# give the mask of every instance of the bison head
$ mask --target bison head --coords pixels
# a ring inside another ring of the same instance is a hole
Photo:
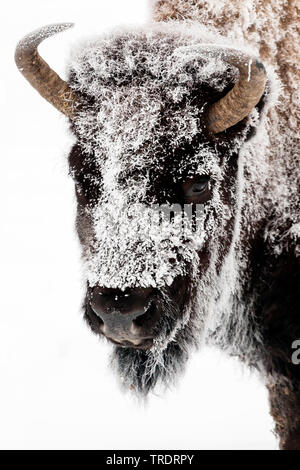
[[[32,33],[18,44],[15,60],[23,74],[44,97],[70,118],[76,142],[69,156],[70,171],[75,183],[78,206],[77,229],[82,246],[87,284],[84,312],[85,318],[94,332],[104,336],[115,344],[114,361],[125,384],[132,385],[140,392],[147,392],[160,378],[168,382],[183,368],[190,345],[197,345],[207,327],[210,312],[226,308],[224,300],[232,295],[234,276],[228,275],[228,266],[233,263],[242,208],[239,157],[242,148],[253,132],[255,116],[262,105],[266,80],[264,68],[259,61],[243,52],[206,42],[203,35],[157,25],[148,29],[124,31],[88,42],[75,50],[70,62],[68,83],[62,81],[38,55],[37,46],[41,40],[70,25],[54,25]]]

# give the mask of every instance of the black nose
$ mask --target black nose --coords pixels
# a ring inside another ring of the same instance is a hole
[[[89,302],[93,311],[100,320],[100,329],[103,334],[115,342],[125,345],[130,345],[139,346],[145,343],[145,340],[152,338],[153,330],[158,318],[158,312],[154,303],[154,292],[152,288],[139,288],[123,291],[118,289],[114,289],[96,286],[89,291]]]
[[[142,315],[149,302],[151,294],[153,290],[152,288],[143,288],[121,291],[123,290],[100,287],[93,288],[90,299],[93,308],[97,314],[102,315],[111,314],[115,312],[119,312],[125,315],[138,316]]]

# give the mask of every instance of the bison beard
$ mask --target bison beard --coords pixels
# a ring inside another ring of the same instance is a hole
[[[115,348],[112,358],[112,364],[121,380],[122,384],[125,389],[130,389],[136,391],[139,396],[146,396],[150,390],[154,388],[157,384],[161,383],[168,387],[174,384],[174,378],[184,371],[184,367],[188,358],[188,354],[180,346],[181,342],[179,337],[179,343],[170,343],[165,350],[159,353],[150,351],[148,352],[130,349]]]
[[[168,387],[173,384],[175,379],[184,369],[185,364],[188,358],[187,348],[192,340],[188,334],[185,338],[184,330],[180,330],[176,336],[176,342],[168,342],[167,339],[176,328],[178,319],[181,315],[177,305],[170,300],[162,300],[160,307],[163,312],[161,319],[158,326],[159,335],[155,342],[155,346],[148,351],[142,351],[134,349],[115,347],[112,358],[112,364],[121,380],[124,389],[133,389],[140,396],[146,396],[150,390],[160,383]]]
[[[196,284],[180,279],[171,288],[178,291],[176,297],[170,288],[161,290],[156,294],[155,303],[161,314],[160,319],[156,327],[156,334],[153,347],[146,351],[116,347],[111,358],[113,367],[120,378],[124,390],[132,390],[140,397],[146,397],[149,391],[154,389],[158,385],[168,388],[175,384],[178,377],[184,370],[189,354],[190,349],[198,347],[200,338],[203,333],[203,321],[204,315],[203,308],[195,303],[197,288]]]
[[[134,391],[140,397],[144,397],[159,384],[167,388],[175,384],[177,378],[183,371],[188,358],[190,349],[198,347],[203,325],[201,318],[202,311],[195,303],[197,286],[186,279],[177,279],[171,288],[166,288],[158,290],[153,300],[155,306],[161,313],[160,318],[155,328],[155,334],[154,345],[147,351],[115,346],[111,359],[111,363],[117,374],[124,390]],[[97,317],[92,312],[88,302],[84,307],[84,318],[95,333],[99,333]]]
[[[113,366],[116,370],[120,379],[124,389],[136,391],[139,396],[146,396],[149,391],[154,388],[159,381],[168,386],[174,381],[174,377],[182,370],[188,357],[187,349],[193,341],[194,345],[196,339],[191,336],[186,328],[181,328],[179,334],[178,341],[169,343],[169,339],[174,337],[177,332],[179,326],[187,325],[191,323],[188,312],[183,317],[179,307],[184,305],[183,299],[180,299],[178,303],[173,301],[166,291],[162,290],[157,293],[154,300],[156,307],[162,314],[156,328],[157,336],[155,342],[155,346],[146,351],[119,347],[115,347],[111,360]],[[91,328],[95,333],[99,333],[98,323],[98,319],[87,302],[84,307],[84,313],[85,319]]]

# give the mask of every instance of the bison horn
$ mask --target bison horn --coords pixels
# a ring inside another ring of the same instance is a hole
[[[77,94],[71,89],[67,83],[58,76],[40,56],[37,50],[38,45],[45,39],[55,34],[63,31],[73,26],[71,23],[64,23],[60,24],[55,24],[42,27],[26,36],[17,44],[15,55],[15,61],[20,71],[30,83],[40,94],[44,98],[72,120],[73,117],[75,103],[79,101]]]
[[[256,58],[232,49],[228,50],[224,49],[219,52],[224,56],[224,61],[231,65],[239,69],[239,78],[232,89],[222,98],[218,101],[210,106],[207,112],[207,117],[208,129],[214,134],[219,133],[229,128],[244,119],[259,102],[265,90],[266,80],[266,72],[263,64]]]
[[[210,132],[216,134],[224,131],[244,119],[259,102],[265,90],[266,80],[266,72],[264,66],[258,59],[238,50],[210,44],[205,45],[189,46],[180,47],[176,51],[184,54],[184,56],[189,57],[189,51],[193,53],[204,53],[205,55],[214,57],[235,67],[239,70],[239,78],[232,89],[221,99],[207,108],[207,126]]]

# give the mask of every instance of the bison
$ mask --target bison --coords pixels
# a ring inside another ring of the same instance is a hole
[[[299,60],[297,26],[299,7],[294,0],[158,0],[151,3],[154,21],[139,28],[126,28],[91,39],[75,47],[69,61],[67,82],[63,81],[39,55],[37,48],[41,41],[68,28],[71,23],[46,26],[26,36],[17,46],[15,58],[20,71],[40,94],[68,117],[76,141],[69,155],[70,174],[74,180],[78,206],[76,227],[80,239],[87,286],[83,315],[93,331],[114,343],[113,363],[125,386],[144,396],[158,383],[170,384],[183,369],[191,350],[204,342],[216,345],[260,372],[269,390],[271,410],[282,449],[300,449],[300,367],[293,358],[300,334],[299,243],[299,149],[298,125],[299,119]]]

